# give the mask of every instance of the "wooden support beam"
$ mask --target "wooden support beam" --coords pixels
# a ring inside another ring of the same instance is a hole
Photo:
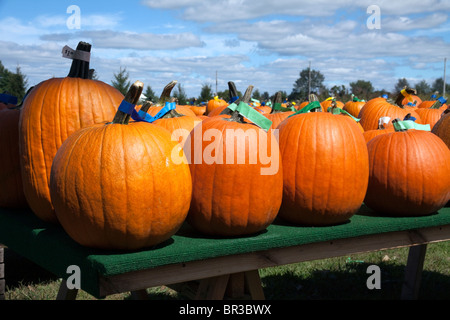
[[[405,278],[402,289],[401,298],[403,300],[414,300],[418,298],[419,291],[421,280],[422,271],[427,248],[427,244],[423,244],[421,245],[413,246],[409,248],[409,253],[407,263],[405,270]]]

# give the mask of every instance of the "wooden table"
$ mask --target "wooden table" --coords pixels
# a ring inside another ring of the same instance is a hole
[[[363,206],[358,214],[345,224],[327,227],[302,227],[276,222],[263,232],[253,236],[231,239],[211,238],[198,234],[186,224],[170,241],[156,247],[131,253],[103,251],[81,247],[68,237],[62,228],[41,222],[29,212],[0,209],[0,242],[63,279],[57,299],[75,299],[78,289],[68,289],[65,281],[68,277],[67,266],[74,264],[80,266],[82,277],[81,289],[96,297],[102,298],[115,293],[132,292],[135,297],[145,297],[145,289],[156,286],[192,283],[197,284],[194,299],[223,299],[226,293],[229,297],[239,297],[246,291],[252,299],[265,299],[258,270],[264,268],[373,251],[405,247],[410,247],[401,299],[415,299],[418,295],[421,275],[427,244],[450,240],[450,207],[443,208],[437,213],[426,217],[408,218],[395,218],[376,215]],[[2,260],[0,256],[0,290],[2,275]]]

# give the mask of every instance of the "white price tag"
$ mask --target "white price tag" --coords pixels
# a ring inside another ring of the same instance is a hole
[[[89,62],[90,60],[90,52],[75,50],[66,45],[62,50],[62,55],[64,58],[81,60],[84,61]]]

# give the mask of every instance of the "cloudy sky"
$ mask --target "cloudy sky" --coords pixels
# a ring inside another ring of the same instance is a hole
[[[79,41],[92,43],[91,67],[96,69],[99,79],[109,84],[121,67],[126,67],[132,81],[141,80],[158,94],[169,81],[176,80],[182,85],[189,97],[199,96],[202,85],[209,84],[215,91],[217,71],[218,91],[227,90],[227,81],[234,81],[241,92],[250,84],[260,91],[272,94],[280,90],[290,93],[300,71],[311,63],[312,68],[324,74],[326,86],[343,85],[349,88],[349,83],[360,79],[370,81],[376,89],[392,90],[398,79],[405,77],[412,85],[423,79],[431,84],[436,78],[443,77],[445,57],[450,58],[450,0],[369,1],[327,0],[306,1],[292,0],[216,0],[210,1],[192,0],[62,1],[0,0],[0,60],[9,69],[14,71],[18,64],[27,76],[29,85],[34,85],[51,77],[65,77],[69,71],[70,60],[62,58],[61,51],[66,44],[74,49]],[[73,8],[79,9],[79,25],[76,19],[78,11]]]

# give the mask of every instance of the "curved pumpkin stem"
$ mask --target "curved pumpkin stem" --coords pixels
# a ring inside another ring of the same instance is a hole
[[[76,59],[73,59],[72,63],[71,68],[67,77],[76,78],[86,79],[90,79],[89,76],[90,76],[89,61],[85,61]],[[82,41],[78,43],[76,50],[88,52],[92,51],[91,50],[91,44]]]
[[[169,102],[171,101],[171,97],[170,96],[173,89],[176,86],[177,82],[176,80],[173,80],[165,86],[160,97],[156,106],[164,106],[165,102]],[[149,108],[155,105],[150,101],[145,101],[140,110],[144,112],[148,112]]]
[[[283,112],[280,110],[275,110],[275,108],[274,108],[276,104],[280,104],[281,106],[282,100],[282,95],[281,91],[276,92],[276,93],[272,102],[272,108],[270,114],[278,113],[279,112]]]
[[[230,100],[233,98],[238,96],[238,93],[235,85],[234,82],[230,81],[228,83],[229,90]]]
[[[404,109],[403,104],[402,102],[405,97],[402,92],[399,92],[395,100],[395,104],[400,107]],[[412,94],[416,95],[417,93],[417,91],[416,90],[405,86],[403,90],[408,94],[412,95]]]
[[[170,96],[173,89],[176,85],[178,82],[175,80],[174,80],[165,86],[158,102],[158,103],[160,106],[164,106],[166,102],[170,102]]]
[[[144,85],[141,81],[136,81],[129,89],[127,93],[124,98],[124,100],[132,104],[137,104],[143,91]],[[130,120],[131,116],[119,110],[118,109],[112,122],[112,123],[117,124],[128,124]]]

